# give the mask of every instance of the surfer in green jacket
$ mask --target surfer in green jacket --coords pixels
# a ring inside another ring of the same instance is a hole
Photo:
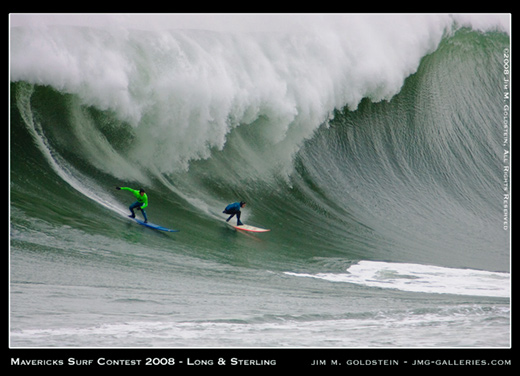
[[[131,188],[125,187],[116,187],[117,190],[124,190],[129,191],[133,193],[137,200],[137,201],[132,204],[129,208],[132,214],[128,217],[132,218],[136,218],[135,217],[134,209],[138,208],[140,209],[142,213],[144,218],[144,222],[147,223],[147,217],[146,213],[144,209],[148,206],[148,199],[147,195],[144,190],[144,189],[135,190]]]

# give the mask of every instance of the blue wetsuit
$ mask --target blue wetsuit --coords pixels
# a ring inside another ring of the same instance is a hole
[[[237,226],[239,226],[243,225],[241,221],[240,222],[241,210],[240,212],[241,206],[241,202],[235,202],[235,203],[228,205],[223,212],[223,213],[228,214],[230,214],[230,216],[226,221],[228,222],[232,217],[236,215],[237,217]]]

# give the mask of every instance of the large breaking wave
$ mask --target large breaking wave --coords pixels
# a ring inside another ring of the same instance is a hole
[[[145,185],[152,191],[151,215],[179,223],[218,218],[224,205],[240,197],[252,203],[245,219],[278,229],[277,242],[305,248],[302,254],[348,254],[351,258],[422,262],[439,265],[508,271],[507,234],[502,228],[503,132],[501,125],[503,93],[500,84],[503,72],[503,52],[510,40],[502,25],[474,24],[460,17],[429,16],[364,16],[335,18],[331,25],[279,32],[247,32],[187,30],[146,30],[75,26],[11,27],[11,144],[12,204],[23,207],[28,198],[46,194],[64,197],[58,205],[73,206],[86,197],[101,204],[102,209],[124,215],[126,203],[109,190],[116,184]],[[47,186],[37,183],[33,177],[53,172],[80,198],[56,192],[55,182]],[[49,172],[35,172],[34,164]]]

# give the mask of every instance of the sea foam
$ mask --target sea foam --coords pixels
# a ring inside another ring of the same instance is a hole
[[[238,26],[209,23],[215,30],[177,29],[175,23],[152,26],[145,30],[130,25],[127,18],[102,26],[41,25],[14,22],[10,34],[10,80],[50,86],[57,90],[77,96],[81,104],[113,113],[116,118],[132,127],[136,141],[128,157],[164,172],[187,169],[191,161],[208,158],[216,151],[223,150],[232,131],[239,126],[252,125],[254,134],[268,147],[260,151],[260,158],[273,158],[285,166],[305,140],[330,119],[335,109],[356,109],[361,99],[367,97],[374,101],[388,100],[400,91],[405,79],[417,70],[422,57],[435,50],[442,38],[455,24],[467,25],[471,18],[441,15],[321,15],[272,17],[258,32],[259,22],[253,22],[249,32],[243,22]],[[497,27],[497,21],[483,21],[479,18],[479,28]],[[82,121],[77,121],[74,127],[81,127]]]

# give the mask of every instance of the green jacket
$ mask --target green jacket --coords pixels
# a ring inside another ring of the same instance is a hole
[[[141,207],[141,209],[145,209],[148,205],[148,198],[146,192],[142,197],[141,195],[139,191],[140,190],[136,190],[126,187],[121,187],[121,190],[124,190],[132,192],[136,198],[139,203],[143,204]]]

